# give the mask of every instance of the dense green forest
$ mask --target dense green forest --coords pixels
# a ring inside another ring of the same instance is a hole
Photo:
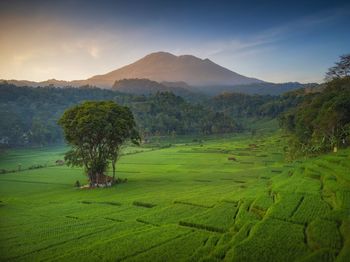
[[[30,87],[19,87],[4,83],[0,85],[0,142],[2,146],[12,147],[54,144],[63,142],[62,131],[56,122],[66,109],[76,104],[89,100],[97,101],[102,100],[110,100],[129,107],[133,113],[140,133],[143,138],[154,135],[181,135],[185,134],[200,135],[217,134],[239,132],[246,130],[245,122],[249,119],[264,119],[279,118],[280,126],[291,136],[290,147],[290,153],[315,154],[331,150],[335,147],[346,147],[350,142],[350,77],[344,77],[331,80],[321,86],[304,88],[288,92],[280,96],[262,95],[251,95],[236,93],[224,93],[214,97],[194,96],[185,98],[169,92],[159,92],[147,95],[139,95],[122,93],[118,91],[95,88],[87,86],[78,88]]]
[[[231,117],[198,103],[194,103],[168,92],[154,94],[149,96],[124,94],[116,91],[87,87],[75,88],[33,87],[18,87],[5,83],[0,86],[0,144],[7,146],[44,145],[62,142],[62,133],[56,122],[66,109],[78,103],[89,100],[111,100],[123,105],[130,107],[135,117],[140,133],[144,136],[159,134],[159,135],[192,134],[209,134],[233,132],[242,130],[240,125]]]
[[[326,84],[324,89],[319,92],[304,93],[303,97],[299,103],[280,116],[280,124],[291,136],[289,151],[292,155],[299,154],[316,154],[333,150],[337,150],[338,147],[347,147],[350,143],[350,77],[338,78],[332,80]],[[296,91],[293,95],[299,95]]]
[[[139,95],[122,93],[118,91],[88,87],[72,88],[38,87],[19,87],[5,83],[0,85],[0,116],[1,120],[0,127],[0,141],[2,145],[12,146],[43,145],[62,142],[62,134],[56,122],[66,109],[76,104],[89,100],[112,100],[120,104],[130,107],[135,117],[139,129],[142,136],[188,134],[202,135],[227,133],[243,131],[245,127],[244,123],[246,118],[275,117],[288,108],[294,106],[301,100],[299,96],[288,95],[284,96],[256,95],[250,95],[235,93],[227,93],[214,97],[209,97],[195,94],[185,97],[176,95],[170,92],[158,92],[147,95]]]

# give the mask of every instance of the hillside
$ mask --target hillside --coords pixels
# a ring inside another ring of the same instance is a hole
[[[213,85],[217,86],[228,85],[237,85],[257,83],[262,83],[263,81],[253,78],[249,78],[229,70],[216,64],[208,59],[201,59],[191,55],[186,55],[176,56],[172,54],[164,52],[159,52],[150,54],[139,60],[131,64],[103,75],[98,75],[86,80],[88,84],[104,87],[109,87],[117,80],[135,78],[144,78],[160,82],[184,82],[191,86],[208,86]]]
[[[184,55],[176,56],[172,54],[164,52],[158,52],[147,55],[133,63],[107,73],[106,74],[96,75],[84,80],[67,81],[52,79],[40,82],[29,81],[25,80],[0,80],[0,82],[5,82],[18,86],[27,86],[38,87],[36,86],[75,87],[86,86],[86,85],[109,89],[113,87],[116,82],[135,79],[141,79],[153,81],[150,89],[149,81],[142,86],[140,81],[137,87],[133,84],[122,82],[117,84],[117,88],[126,93],[141,94],[153,93],[161,90],[172,91],[177,94],[181,95],[189,93],[186,91],[216,95],[225,92],[237,92],[249,94],[260,94],[279,95],[291,90],[307,86],[296,82],[279,84],[267,82],[254,78],[244,76],[221,66],[208,59],[203,59],[190,55]]]
[[[219,86],[194,87],[191,90],[201,92],[211,95],[215,95],[223,93],[240,93],[254,95],[280,95],[290,91],[295,90],[302,88],[306,88],[315,87],[319,85],[315,83],[306,84],[302,84],[298,82],[280,83],[274,83],[264,82],[262,83],[258,83],[243,85]]]
[[[186,55],[176,56],[172,54],[164,52],[158,52],[149,54],[133,63],[107,73],[100,75],[96,75],[84,80],[79,80],[67,81],[52,79],[45,81],[39,82],[23,80],[5,80],[9,83],[19,86],[42,86],[53,85],[59,87],[68,86],[72,86],[76,87],[84,85],[89,85],[104,88],[111,88],[116,81],[127,79],[147,79],[159,82],[169,86],[179,86],[184,87],[195,86],[199,87],[210,86],[223,86],[242,85],[258,83],[264,83],[264,81],[244,76],[229,70],[215,63],[208,59],[201,59],[191,55]]]
[[[168,83],[160,83],[147,79],[123,79],[115,82],[113,85],[112,89],[118,91],[125,93],[135,94],[140,95],[146,95],[153,94],[159,92],[172,92],[177,95],[184,96],[192,94],[188,89],[182,87],[176,86],[176,83],[172,84],[167,82]]]

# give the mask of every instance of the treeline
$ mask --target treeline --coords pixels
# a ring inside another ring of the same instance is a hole
[[[144,135],[165,134],[163,135],[186,134],[212,134],[227,133],[242,130],[241,126],[230,116],[224,114],[224,113],[213,110],[203,104],[195,103],[191,103],[185,100],[181,97],[169,92],[162,93],[157,93],[153,95],[139,97],[129,105],[135,116],[137,122],[141,131]]]
[[[288,93],[281,96],[261,95],[251,95],[236,93],[225,93],[215,97],[211,99],[207,102],[210,108],[213,110],[222,112],[235,118],[260,117],[266,117],[275,118],[281,113],[292,107],[294,107],[302,101],[303,97],[302,95],[296,95],[296,93]]]
[[[213,97],[207,97],[199,96],[186,99],[169,92],[141,95],[126,94],[117,91],[94,88],[88,86],[79,88],[29,87],[19,87],[4,83],[0,85],[0,146],[9,146],[44,145],[64,142],[61,128],[57,125],[57,121],[66,109],[81,102],[89,100],[93,101],[112,100],[122,105],[130,107],[134,115],[140,134],[144,137],[155,135],[181,135],[185,134],[200,135],[240,132],[244,130],[246,118],[279,118],[281,127],[291,135],[292,139],[289,144],[291,152],[315,153],[328,151],[334,148],[349,145],[350,121],[350,81],[348,76],[314,88],[310,87],[289,92],[280,96],[262,95],[252,95],[233,93],[226,93]]]
[[[155,135],[181,135],[185,134],[200,135],[240,132],[244,130],[244,124],[247,118],[277,118],[281,113],[288,112],[281,119],[281,125],[293,134],[304,134],[300,129],[309,123],[299,124],[298,105],[302,107],[308,107],[308,103],[321,89],[317,87],[316,92],[311,88],[296,90],[280,96],[262,95],[251,95],[235,93],[226,93],[213,97],[206,97],[200,96],[183,98],[168,92],[145,95],[126,94],[117,91],[95,88],[87,86],[79,88],[31,87],[18,87],[4,82],[0,87],[0,145],[13,147],[17,146],[54,144],[64,142],[61,128],[57,125],[57,121],[66,109],[81,102],[89,100],[94,101],[111,100],[128,107],[132,110],[141,135],[145,137]],[[309,137],[304,136],[302,141],[308,141]],[[303,108],[299,111],[304,113]]]
[[[303,95],[302,101],[295,107],[292,108],[280,116],[280,124],[292,137],[289,145],[289,150],[292,156],[300,154],[316,154],[333,150],[335,151],[340,147],[345,147],[350,145],[350,76],[346,76],[341,78],[336,78],[326,83],[324,88],[318,92],[311,92]]]
[[[232,117],[201,104],[188,101],[171,93],[157,93],[149,96],[125,94],[115,91],[89,87],[73,88],[33,87],[19,87],[5,83],[0,85],[0,145],[10,146],[43,145],[63,142],[62,131],[56,122],[67,108],[87,100],[111,100],[123,105],[130,107],[134,115],[141,134],[145,136],[151,135],[202,134],[210,134],[240,131],[241,127]]]
[[[84,87],[78,89],[72,88],[65,88],[65,89],[50,87],[37,88],[27,87],[19,87],[5,83],[0,85],[0,144],[10,146],[41,145],[52,144],[62,142],[62,134],[61,129],[57,126],[57,121],[64,111],[73,105],[86,100],[106,100],[112,98],[120,103],[129,100],[129,96],[121,93],[96,88]]]

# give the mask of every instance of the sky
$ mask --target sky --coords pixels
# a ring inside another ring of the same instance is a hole
[[[61,80],[85,79],[98,74],[103,74],[131,63],[152,52],[165,51],[178,55],[191,54],[203,59],[208,58],[218,64],[243,75],[273,82],[322,82],[327,69],[335,63],[340,55],[350,53],[350,1],[297,1],[233,1],[192,1],[165,1],[138,1],[132,0],[98,1],[80,0],[70,1],[0,0],[0,79],[11,79],[41,81],[54,78]]]

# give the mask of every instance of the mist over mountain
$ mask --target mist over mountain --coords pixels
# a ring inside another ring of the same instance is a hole
[[[131,64],[103,75],[98,75],[88,79],[89,84],[105,87],[110,87],[117,80],[135,78],[144,78],[159,82],[184,82],[191,86],[212,86],[252,84],[253,83],[262,83],[263,81],[253,78],[246,77],[236,73],[216,64],[208,59],[201,59],[191,55],[186,55],[176,56],[172,54],[164,52],[158,52],[150,54],[139,60]]]
[[[113,85],[112,89],[118,91],[125,93],[141,95],[145,95],[154,94],[158,92],[171,92],[176,95],[183,96],[189,96],[193,94],[188,89],[180,86],[178,82],[172,83],[168,82],[164,83],[165,82],[161,83],[147,79],[123,79],[115,81],[114,85]]]
[[[253,95],[280,95],[287,92],[298,89],[302,88],[306,88],[315,87],[319,85],[316,83],[311,83],[303,84],[298,82],[276,83],[265,82],[261,83],[257,83],[244,85],[222,86],[216,86],[196,87],[192,87],[192,92],[199,92],[204,93],[208,95],[213,95],[213,96],[224,93],[239,93]]]
[[[160,91],[175,91],[178,95],[187,91],[204,93],[214,95],[224,92],[237,92],[251,94],[272,94],[277,95],[294,89],[303,87],[305,85],[295,82],[278,84],[266,82],[258,79],[244,76],[232,71],[217,64],[208,59],[201,59],[191,55],[182,55],[178,56],[165,52],[157,52],[150,54],[131,64],[105,74],[94,76],[85,80],[64,81],[53,79],[41,82],[37,82],[22,80],[9,80],[6,82],[19,86],[50,86],[63,87],[70,86],[77,87],[87,85],[110,89],[111,88],[118,89],[123,92],[141,94],[154,93]],[[135,79],[141,79],[144,81],[136,81]],[[135,81],[124,81],[129,79]]]

